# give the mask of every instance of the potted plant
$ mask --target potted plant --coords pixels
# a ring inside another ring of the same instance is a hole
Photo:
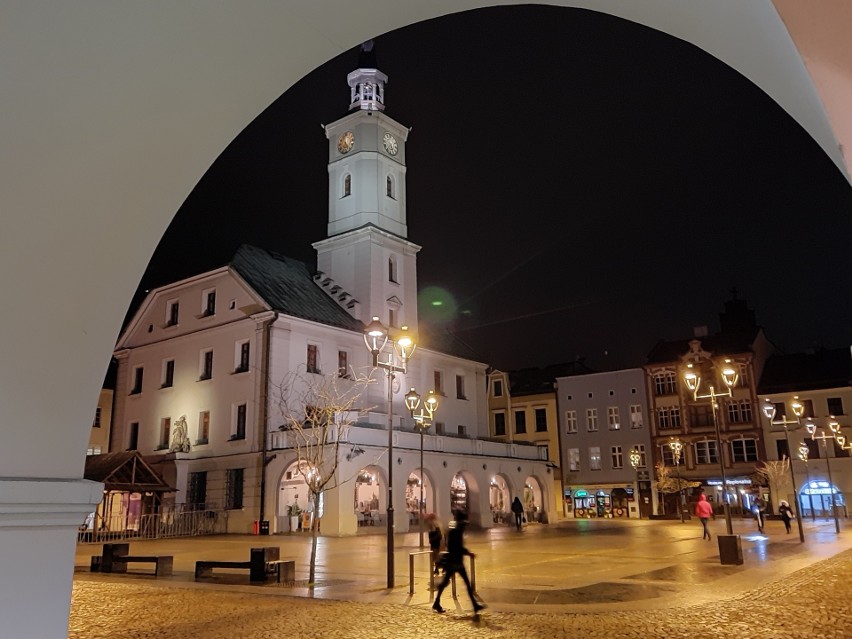
[[[288,506],[288,513],[290,525],[290,531],[294,532],[298,530],[300,514],[301,514],[301,510],[297,503],[294,503]]]

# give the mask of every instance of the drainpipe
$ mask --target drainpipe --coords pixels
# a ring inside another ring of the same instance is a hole
[[[258,525],[259,529],[265,519],[266,477],[266,469],[272,458],[267,458],[268,444],[268,434],[266,426],[268,415],[268,406],[270,375],[271,330],[272,324],[278,319],[278,312],[274,310],[272,316],[264,323],[263,332],[263,367],[261,373],[261,385],[260,420],[259,427],[262,435],[261,452],[260,504]]]

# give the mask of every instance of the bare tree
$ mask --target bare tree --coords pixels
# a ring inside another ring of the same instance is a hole
[[[340,478],[339,472],[341,444],[346,444],[348,428],[370,410],[361,404],[366,387],[372,381],[369,377],[357,375],[354,370],[345,376],[336,371],[326,375],[307,373],[302,368],[288,373],[278,386],[278,405],[284,424],[282,428],[288,433],[288,444],[295,451],[297,458],[297,473],[304,478],[314,509],[311,525],[312,536],[309,579],[309,585],[313,587],[315,580],[315,568],[320,509],[323,493],[336,488],[353,478]]]
[[[666,494],[679,493],[683,490],[700,486],[700,482],[687,480],[676,476],[672,476],[672,469],[661,462],[658,462],[655,467],[657,481],[656,483],[658,492]]]
[[[761,480],[765,480],[769,485],[777,507],[778,500],[786,498],[786,492],[791,484],[790,477],[790,460],[785,454],[781,460],[776,460],[764,461],[755,468],[756,474]]]

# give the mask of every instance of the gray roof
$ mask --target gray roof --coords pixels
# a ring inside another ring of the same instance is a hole
[[[363,324],[354,318],[317,286],[312,277],[316,271],[303,262],[260,248],[244,244],[239,249],[230,263],[231,267],[276,311],[295,317],[353,331],[363,332]]]

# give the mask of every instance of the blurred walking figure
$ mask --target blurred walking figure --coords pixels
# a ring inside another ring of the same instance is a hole
[[[518,497],[516,496],[513,501],[511,505],[511,509],[514,514],[516,527],[517,531],[521,531],[522,527],[523,515],[524,510],[523,505]]]
[[[758,495],[754,501],[753,510],[757,521],[759,533],[763,533],[764,531],[766,504],[763,498]]]
[[[700,494],[698,503],[696,505],[695,513],[702,523],[703,529],[703,539],[710,540],[711,538],[711,534],[707,527],[707,522],[710,517],[715,517],[712,506],[709,502],[704,494]]]
[[[786,532],[788,535],[791,531],[791,521],[793,517],[793,513],[787,501],[782,499],[779,504],[779,513],[785,526]]]
[[[467,522],[464,514],[458,513],[454,521],[450,523],[447,538],[447,551],[444,559],[445,574],[438,588],[435,600],[432,607],[435,612],[442,613],[446,611],[440,604],[440,597],[455,573],[459,574],[464,582],[473,605],[474,613],[478,612],[487,606],[483,603],[478,601],[474,595],[470,581],[464,565],[464,556],[476,556],[465,547],[463,537]]]
[[[443,536],[438,518],[434,513],[430,513],[425,518],[428,528],[428,536],[431,552],[431,559],[434,572],[436,576],[439,572],[438,563]]]

